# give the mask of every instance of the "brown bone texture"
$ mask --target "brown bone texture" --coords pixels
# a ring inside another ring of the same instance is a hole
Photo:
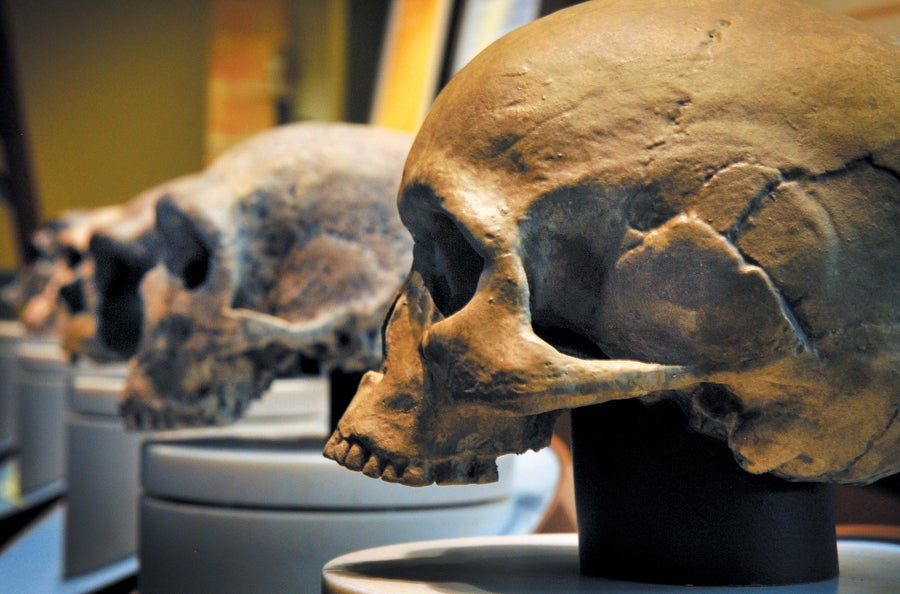
[[[348,124],[297,123],[262,132],[225,153],[200,174],[199,183],[163,195],[155,204],[155,233],[159,248],[157,263],[141,278],[140,289],[143,325],[128,377],[121,409],[131,428],[169,428],[228,424],[238,419],[252,400],[261,396],[275,378],[334,371],[356,373],[378,367],[382,359],[381,323],[411,264],[412,240],[396,212],[396,193],[412,136],[369,126]]]
[[[798,481],[866,483],[900,469],[900,333],[897,326],[900,301],[900,50],[871,36],[851,20],[788,1],[606,0],[579,4],[529,24],[496,41],[455,76],[439,95],[411,149],[400,189],[399,214],[415,240],[413,268],[385,323],[386,360],[382,370],[368,374],[324,452],[347,467],[409,485],[493,480],[495,456],[547,446],[554,420],[563,410],[621,399],[674,400],[688,412],[692,429],[725,442],[742,469]]]

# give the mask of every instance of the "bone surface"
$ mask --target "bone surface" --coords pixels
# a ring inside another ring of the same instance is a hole
[[[382,359],[380,328],[386,312],[412,261],[412,240],[396,212],[396,193],[412,136],[361,125],[301,123],[284,126],[258,134],[219,157],[202,173],[202,182],[189,192],[175,192],[156,203],[156,230],[161,260],[141,281],[144,324],[140,344],[132,362],[121,409],[132,428],[169,428],[225,424],[237,420],[253,398],[258,398],[276,377],[334,370],[357,372],[378,367]]]
[[[900,309],[900,52],[869,35],[852,20],[787,1],[653,0],[642,2],[606,1],[582,3],[520,28],[491,45],[455,76],[440,94],[411,148],[400,191],[399,210],[415,241],[413,268],[385,323],[386,361],[381,371],[368,373],[324,452],[348,468],[411,485],[486,481],[495,478],[494,457],[547,446],[555,418],[566,409],[625,398],[676,399],[687,412],[693,429],[725,441],[744,470],[800,481],[867,483],[900,470]]]
[[[25,264],[19,269],[11,282],[3,287],[0,298],[17,313],[25,329],[31,334],[60,335],[68,321],[66,310],[60,303],[60,290],[74,279],[74,269],[81,254],[64,237],[71,237],[69,229],[89,224],[91,210],[70,210],[37,230],[30,239],[37,255],[34,260]]]

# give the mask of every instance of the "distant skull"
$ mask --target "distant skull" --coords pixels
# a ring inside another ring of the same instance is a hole
[[[900,54],[867,35],[850,20],[782,0],[756,2],[665,0],[638,2],[602,0],[565,9],[507,35],[474,59],[443,89],[415,140],[400,189],[399,213],[415,240],[413,269],[387,318],[385,367],[367,374],[324,454],[365,474],[411,485],[488,481],[496,478],[495,456],[547,446],[554,421],[562,410],[619,399],[677,399],[688,412],[693,428],[726,441],[742,468],[794,480],[868,482],[900,470],[900,176]]]
[[[412,136],[361,125],[304,123],[285,126],[261,133],[223,154],[203,172],[203,182],[189,195],[180,192],[159,201],[155,215],[161,262],[142,281],[145,323],[140,346],[132,362],[121,409],[131,427],[160,428],[222,424],[236,421],[252,399],[259,397],[275,377],[312,370],[357,372],[378,367],[382,358],[379,326],[411,263],[412,240],[396,213],[396,192]]]
[[[0,299],[18,314],[27,331],[34,334],[59,334],[68,321],[66,309],[60,303],[60,291],[74,279],[74,271],[80,262],[81,254],[71,243],[72,229],[89,223],[92,210],[68,210],[56,219],[38,229],[30,239],[36,255],[34,260],[25,264],[19,269],[11,282],[3,287]]]

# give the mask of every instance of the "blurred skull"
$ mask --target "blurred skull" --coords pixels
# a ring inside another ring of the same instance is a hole
[[[868,482],[900,469],[900,333],[897,326],[900,301],[900,56],[897,49],[869,37],[852,21],[782,0],[753,2],[665,0],[582,3],[525,26],[494,43],[458,74],[439,95],[410,152],[400,190],[399,213],[415,240],[413,269],[386,320],[384,369],[367,374],[324,454],[365,474],[411,485],[486,481],[496,478],[495,456],[547,446],[554,421],[562,410],[623,398],[677,399],[696,430],[725,440],[743,469],[793,480]]]
[[[161,261],[142,281],[145,323],[138,351],[132,362],[121,409],[131,427],[166,428],[230,423],[238,418],[253,398],[258,398],[274,378],[307,370],[359,372],[376,367],[382,359],[380,328],[385,313],[411,264],[412,241],[396,212],[396,193],[411,136],[361,125],[304,123],[284,126],[257,135],[220,156],[203,174],[204,182],[189,195],[180,192],[159,200],[155,211]]]
[[[76,270],[82,265],[87,237],[98,222],[107,220],[111,208],[102,208],[94,210],[68,210],[56,219],[36,231],[31,240],[38,257],[26,264],[18,271],[13,281],[2,289],[2,299],[16,311],[28,332],[37,334],[62,335],[71,320],[68,310],[61,301],[66,289],[77,277]]]

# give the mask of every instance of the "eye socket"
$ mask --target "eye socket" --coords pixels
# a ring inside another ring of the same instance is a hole
[[[209,254],[202,245],[198,246],[203,250],[200,253],[194,254],[191,258],[186,260],[181,270],[181,276],[187,289],[193,289],[201,285],[207,279],[209,264]]]
[[[70,268],[74,268],[78,266],[82,261],[83,257],[80,251],[72,247],[66,246],[63,251],[63,256],[66,261],[67,266]]]
[[[172,273],[180,277],[187,289],[192,290],[203,284],[208,276],[210,267],[211,251],[195,224],[186,213],[166,199],[161,199],[157,206],[156,229],[160,236],[163,245],[165,265]]]
[[[84,280],[80,278],[60,288],[59,293],[62,301],[66,306],[68,310],[71,314],[77,314],[85,311],[86,307],[84,295]]]
[[[417,240],[414,247],[414,267],[421,274],[426,287],[429,291],[437,308],[443,316],[448,317],[463,308],[475,293],[479,279],[484,267],[484,260],[469,243],[454,222],[444,215],[434,215],[431,220],[426,234],[421,234],[422,240]]]

